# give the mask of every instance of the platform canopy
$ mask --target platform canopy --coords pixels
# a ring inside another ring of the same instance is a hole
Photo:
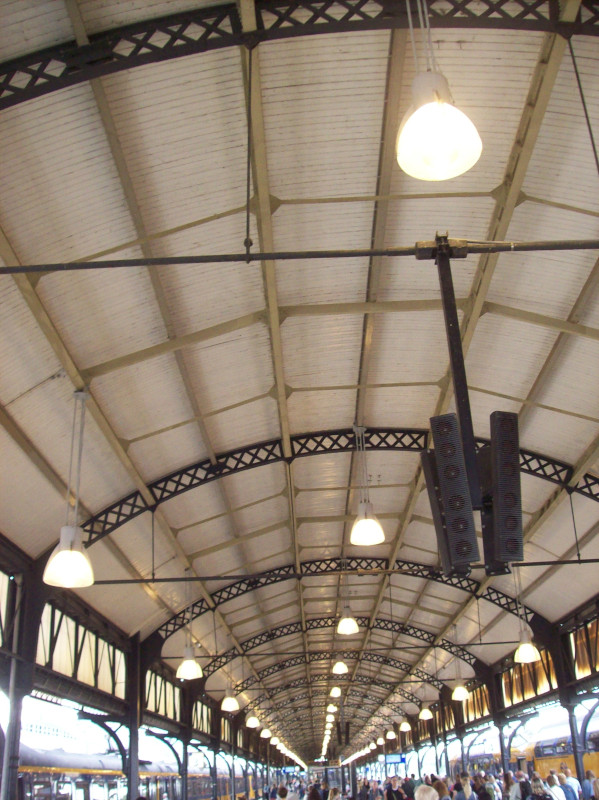
[[[1,0],[0,5],[0,416],[0,534],[36,559],[56,544],[65,515],[74,391],[88,391],[81,480],[81,519],[97,583],[76,593],[128,635],[163,635],[162,659],[174,669],[183,653],[189,601],[196,603],[190,628],[209,694],[219,699],[229,683],[283,741],[306,760],[320,754],[333,663],[344,650],[349,673],[341,682],[352,751],[369,740],[365,735],[439,697],[439,687],[511,654],[519,632],[514,600],[520,575],[522,610],[554,623],[596,595],[597,564],[524,566],[490,579],[479,565],[467,580],[444,578],[420,461],[432,416],[455,409],[440,291],[434,260],[371,253],[433,240],[437,232],[471,242],[599,239],[599,133],[599,17],[593,0],[428,0],[432,52],[458,107],[472,119],[484,144],[479,162],[462,176],[441,182],[417,180],[399,169],[394,151],[398,127],[410,105],[414,65],[405,0],[245,0],[226,6],[198,0]],[[492,410],[517,412],[520,425],[525,562],[599,558],[599,252],[591,249],[473,254],[451,260],[475,436],[487,439]],[[385,542],[367,549],[349,544],[362,479],[352,426],[364,426],[370,499],[385,531]],[[345,595],[359,624],[359,633],[344,638],[335,632]],[[414,1],[415,46],[423,68],[424,45]],[[234,649],[245,654],[211,665],[212,656]],[[305,251],[335,251],[331,257],[304,258]],[[94,269],[61,269],[72,262]]]

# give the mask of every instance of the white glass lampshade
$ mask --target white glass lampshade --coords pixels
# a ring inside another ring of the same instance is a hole
[[[453,688],[452,696],[452,700],[457,701],[464,701],[468,699],[469,695],[468,689],[462,684],[460,683]]]
[[[196,660],[194,654],[192,644],[187,644],[184,649],[184,657],[177,669],[176,676],[179,680],[193,680],[203,677],[203,672],[201,666]]]
[[[331,722],[331,723],[335,721],[334,715],[329,713],[329,714],[326,715],[326,723]]]
[[[259,727],[260,723],[259,720],[256,716],[252,714],[246,719],[246,723],[245,723],[248,728],[255,728]]]
[[[273,736],[270,741],[270,744],[274,746],[275,746],[279,745],[280,741],[278,737],[277,736]]]
[[[542,660],[539,651],[532,641],[532,637],[529,629],[523,627],[520,634],[520,642],[514,654],[514,661],[517,663],[532,663]]]
[[[363,546],[371,546],[379,544],[385,541],[384,532],[378,520],[374,514],[372,503],[368,502],[360,502],[359,507],[358,514],[352,528],[350,536],[350,543],[354,545]]]
[[[411,731],[411,727],[410,723],[406,720],[403,720],[400,724],[399,728],[401,732],[407,732]]]
[[[337,686],[333,686],[330,691],[329,695],[333,698],[339,698],[341,695],[341,688]]]
[[[431,711],[428,707],[423,707],[420,712],[419,715],[419,719],[422,720],[430,720],[434,717]]]
[[[61,528],[59,542],[47,562],[43,575],[43,581],[48,585],[64,588],[81,588],[93,585],[94,581],[93,569],[90,561],[82,546],[82,530],[78,527],[66,525]]]
[[[399,166],[408,174],[420,180],[439,181],[459,176],[474,166],[480,157],[482,150],[482,142],[476,128],[469,118],[453,104],[447,80],[440,73],[426,72],[417,74],[412,84],[413,104],[405,116],[398,133],[396,148]]]
[[[343,660],[338,660],[334,665],[332,669],[333,674],[340,675],[349,673],[348,667]]]
[[[370,742],[369,747],[370,750],[372,750],[376,749],[376,745],[375,742]]]
[[[270,730],[268,728],[264,728],[260,733],[260,738],[269,739],[270,739],[272,735]]]
[[[327,713],[335,713],[338,711],[338,707],[335,705],[331,703],[326,708]]]
[[[359,632],[359,627],[356,620],[351,613],[351,611],[348,602],[345,602],[342,615],[337,626],[337,633],[341,635],[352,635]]]
[[[329,732],[332,728],[333,723],[329,722],[328,721],[325,725],[325,732]]]
[[[386,733],[386,737],[388,740],[392,740],[396,739],[396,734],[394,730],[393,729],[389,729]]]
[[[239,711],[239,702],[230,689],[227,689],[222,701],[221,702],[221,710],[225,712],[233,713]]]
[[[379,736],[376,741],[377,746],[381,746],[385,744],[385,741],[383,737],[381,736]]]

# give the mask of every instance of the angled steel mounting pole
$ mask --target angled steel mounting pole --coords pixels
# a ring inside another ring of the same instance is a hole
[[[438,271],[444,317],[458,422],[463,449],[470,494],[473,508],[480,509],[482,505],[482,497],[476,457],[476,449],[469,398],[459,322],[450,264],[450,247],[447,235],[436,235],[436,256],[435,261]]]

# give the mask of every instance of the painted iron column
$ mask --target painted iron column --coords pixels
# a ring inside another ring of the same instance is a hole
[[[585,777],[585,772],[583,764],[583,749],[578,725],[574,711],[575,704],[571,703],[566,705],[562,703],[566,709],[568,714],[568,718],[571,734],[572,748],[577,777],[581,784]]]
[[[139,794],[139,729],[141,722],[141,712],[142,708],[141,699],[142,684],[141,677],[140,646],[139,633],[130,638],[131,649],[127,657],[127,687],[126,696],[128,704],[128,710],[129,744],[127,764],[128,800],[135,800]]]

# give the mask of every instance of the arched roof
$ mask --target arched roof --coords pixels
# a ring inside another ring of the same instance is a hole
[[[433,239],[438,230],[468,241],[598,238],[599,168],[588,128],[599,133],[598,15],[593,2],[515,2],[431,0],[432,46],[457,103],[474,120],[483,140],[483,156],[470,173],[445,183],[421,183],[400,172],[393,155],[397,127],[409,104],[413,69],[404,3],[352,0],[223,4],[194,0],[158,0],[144,4],[111,0],[27,1],[0,4],[0,183],[1,333],[0,405],[2,452],[0,532],[36,559],[55,543],[63,523],[74,390],[89,390],[80,498],[98,584],[79,594],[129,635],[163,637],[162,658],[176,664],[188,623],[204,664],[217,660],[205,688],[219,697],[228,680],[247,687],[242,697],[280,725],[268,698],[294,702],[312,724],[285,730],[290,748],[309,759],[320,748],[323,716],[312,692],[329,682],[327,660],[305,654],[355,651],[348,684],[373,688],[372,718],[404,708],[394,686],[427,703],[439,692],[426,675],[444,683],[455,677],[455,655],[479,660],[460,664],[465,677],[511,653],[516,632],[514,576],[443,578],[419,460],[432,416],[453,408],[438,281],[433,262],[371,253]],[[556,621],[594,595],[593,565],[553,566],[537,562],[599,556],[598,251],[589,250],[471,255],[452,262],[476,441],[489,439],[489,412],[500,409],[519,413],[526,563],[520,569],[526,619]],[[387,540],[366,553],[348,543],[358,496],[353,423],[366,426],[371,497]],[[347,643],[334,633],[341,589],[348,591],[362,629]],[[280,258],[208,260],[243,252],[280,254]],[[306,250],[338,251],[336,258],[292,258]],[[252,146],[249,208],[246,194],[248,131]],[[60,269],[69,262],[106,268]],[[199,579],[185,585],[186,569]]]

